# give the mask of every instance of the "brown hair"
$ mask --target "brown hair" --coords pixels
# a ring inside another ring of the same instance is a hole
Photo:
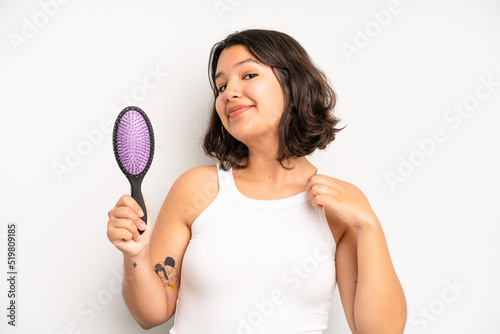
[[[223,50],[235,45],[245,46],[253,57],[261,63],[271,67],[284,92],[285,100],[285,108],[279,124],[279,146],[277,154],[277,159],[284,168],[283,161],[289,158],[296,158],[309,155],[317,149],[323,149],[335,139],[336,132],[343,130],[334,127],[340,120],[331,113],[336,105],[336,95],[323,72],[316,67],[303,47],[294,39],[288,35],[277,31],[269,30],[250,29],[231,34],[221,41],[213,46],[210,53],[209,68],[209,79],[214,95],[214,101],[209,124],[204,137],[203,146],[205,153],[219,160],[222,168],[227,171],[230,167],[246,168],[238,162],[249,154],[246,145],[231,136],[224,127],[216,111],[215,102],[219,94],[215,81],[215,76],[219,57]]]

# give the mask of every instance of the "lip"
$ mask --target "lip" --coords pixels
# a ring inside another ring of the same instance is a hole
[[[239,115],[252,108],[253,108],[253,105],[237,105],[228,109],[228,116],[231,118],[237,117]]]

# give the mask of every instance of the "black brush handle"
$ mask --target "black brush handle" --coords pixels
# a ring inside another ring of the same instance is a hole
[[[144,214],[144,216],[140,218],[147,224],[147,212],[141,190],[141,186],[143,178],[142,176],[138,177],[132,176],[129,179],[131,186],[131,195],[136,201],[140,206]],[[141,235],[145,232],[140,230],[138,231]]]

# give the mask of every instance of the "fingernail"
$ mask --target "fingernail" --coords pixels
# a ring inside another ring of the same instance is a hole
[[[139,241],[141,238],[141,237],[139,234],[135,239],[135,241]]]
[[[141,223],[140,228],[140,230],[145,230],[147,226],[146,225],[145,223]]]
[[[138,213],[139,215],[139,217],[143,217],[144,215],[144,213],[141,208]]]

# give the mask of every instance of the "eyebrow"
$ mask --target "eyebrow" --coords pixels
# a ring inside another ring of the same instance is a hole
[[[259,62],[252,58],[247,58],[235,64],[233,67],[237,67],[249,62],[254,62],[252,63],[260,64]],[[214,79],[216,80],[221,76],[223,75],[223,72],[219,72],[215,75]]]

